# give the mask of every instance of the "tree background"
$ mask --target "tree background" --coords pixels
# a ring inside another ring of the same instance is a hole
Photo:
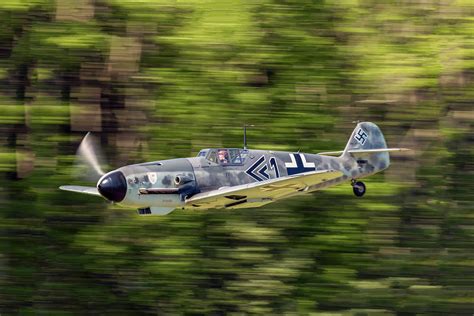
[[[403,314],[472,314],[474,309],[473,200],[474,4],[468,0],[379,1],[291,0],[232,1],[184,0],[1,0],[0,11],[0,313],[5,314],[297,314],[356,315]],[[381,127],[390,146],[414,148],[408,155],[392,155],[392,166],[382,174],[367,179],[368,194],[361,199],[354,198],[349,184],[257,209],[230,211],[176,211],[165,217],[139,217],[134,210],[118,208],[100,199],[59,191],[61,184],[90,184],[77,179],[74,169],[75,150],[87,131],[96,132],[107,155],[109,170],[130,163],[196,155],[201,147],[241,147],[243,124],[256,124],[248,133],[251,148],[312,152],[343,149],[356,120],[374,121]]]

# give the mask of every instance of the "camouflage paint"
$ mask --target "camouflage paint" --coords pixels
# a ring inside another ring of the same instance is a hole
[[[204,157],[181,158],[126,166],[118,169],[124,174],[127,180],[127,193],[124,200],[119,204],[140,208],[152,207],[179,208],[193,208],[185,203],[185,199],[197,193],[215,190],[224,187],[228,187],[255,182],[257,177],[263,180],[282,177],[301,172],[316,170],[339,170],[343,172],[343,176],[308,188],[305,193],[323,189],[346,181],[365,177],[386,169],[390,164],[388,152],[366,154],[368,153],[350,154],[347,150],[361,150],[387,148],[382,132],[375,124],[368,122],[358,123],[351,136],[342,155],[338,157],[314,154],[276,151],[250,150],[243,164],[237,165],[223,165],[209,161]],[[138,190],[142,188],[177,188],[181,188],[178,194],[140,194]],[[175,184],[174,180],[177,175],[185,176],[193,180],[182,186]],[[302,194],[300,191],[294,194]]]

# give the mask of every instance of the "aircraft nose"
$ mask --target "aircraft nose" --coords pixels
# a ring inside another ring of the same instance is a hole
[[[99,193],[106,198],[111,201],[116,202],[121,202],[125,197],[127,190],[127,184],[126,179],[123,173],[119,171],[115,171],[107,175],[101,179],[97,186]]]

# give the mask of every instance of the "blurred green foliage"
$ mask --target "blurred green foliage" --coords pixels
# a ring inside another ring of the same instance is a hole
[[[474,7],[471,1],[317,1],[289,0],[240,1],[22,0],[3,0],[0,5],[0,314],[296,314],[356,315],[429,314],[471,314],[474,309],[473,205],[474,33]],[[370,120],[380,125],[390,145],[415,149],[409,156],[392,156],[392,166],[383,174],[367,179],[368,193],[361,199],[354,198],[348,185],[258,209],[235,211],[175,212],[165,217],[140,217],[132,210],[120,209],[101,200],[59,191],[57,186],[82,182],[74,176],[74,154],[82,136],[89,130],[97,132],[108,157],[108,169],[135,162],[196,155],[200,148],[219,146],[241,146],[243,124],[257,125],[248,131],[251,148],[314,152],[342,149],[356,120]]]

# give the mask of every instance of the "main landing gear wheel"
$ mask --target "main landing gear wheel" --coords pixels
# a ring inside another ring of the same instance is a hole
[[[362,197],[365,193],[366,191],[366,187],[364,183],[360,181],[352,180],[351,185],[352,185],[354,194],[358,197]]]

